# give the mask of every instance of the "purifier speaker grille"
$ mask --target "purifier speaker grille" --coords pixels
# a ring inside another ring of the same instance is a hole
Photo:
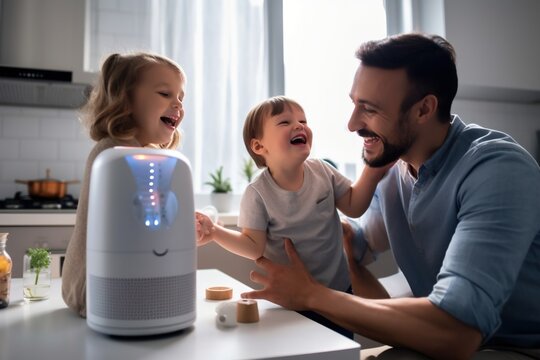
[[[106,278],[89,275],[89,295],[91,299],[88,310],[94,315],[104,318],[120,320],[146,320],[166,318],[181,316],[195,311],[195,272],[179,276],[152,278]]]

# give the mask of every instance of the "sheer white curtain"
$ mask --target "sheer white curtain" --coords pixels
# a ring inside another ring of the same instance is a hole
[[[90,33],[97,39],[116,25],[121,29],[113,36],[109,35],[90,52],[103,51],[107,52],[146,49],[165,55],[177,61],[184,69],[188,78],[184,103],[185,117],[181,127],[184,133],[181,150],[191,160],[195,192],[210,192],[210,188],[202,184],[209,179],[208,174],[223,165],[225,176],[231,178],[234,192],[241,193],[246,184],[241,175],[242,162],[249,157],[242,140],[242,127],[247,113],[251,107],[268,96],[269,73],[268,68],[268,26],[264,0],[141,0],[135,1],[119,0],[113,4],[103,0],[89,0],[94,18],[89,23],[97,28]],[[106,24],[98,19],[115,16],[114,24]],[[123,24],[119,21],[132,22],[148,28],[143,31],[133,24]]]
[[[209,192],[209,187],[200,187],[208,178],[208,174],[220,166],[224,166],[224,174],[232,180],[234,190],[241,193],[244,184],[240,174],[243,160],[249,157],[244,147],[242,137],[242,127],[246,114],[253,105],[268,96],[268,80],[264,1],[229,0],[225,1],[206,0],[192,1],[172,1],[152,1],[151,6],[151,48],[178,61],[187,73],[188,79],[184,104],[186,114],[182,127],[184,134],[182,150],[192,162],[195,191]]]
[[[192,162],[195,190],[205,192],[210,190],[205,187],[197,188],[208,179],[208,173],[221,166],[224,166],[224,174],[232,179],[234,189],[239,193],[243,190],[241,174],[242,161],[249,156],[244,147],[242,137],[242,128],[246,114],[253,105],[268,96],[268,79],[264,5],[263,1],[232,0],[224,1],[206,0],[192,1],[152,1],[151,15],[152,48],[178,61],[187,73],[188,81],[184,106],[187,112],[183,124],[184,136],[182,150]]]
[[[313,143],[311,157],[331,159],[342,173],[352,179],[358,177],[364,165],[361,157],[362,143],[356,135],[347,130],[347,126],[353,107],[349,94],[358,62],[354,54],[361,42],[383,38],[386,34],[386,15],[382,0],[291,0],[283,2],[283,15],[285,75],[285,93],[300,102],[304,108],[308,122],[313,132]],[[302,26],[298,26],[298,18],[302,18]]]

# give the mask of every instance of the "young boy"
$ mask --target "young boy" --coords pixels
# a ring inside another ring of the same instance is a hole
[[[244,125],[243,135],[246,148],[258,167],[265,169],[247,188],[242,198],[238,222],[241,231],[231,230],[213,223],[207,216],[201,213],[196,214],[199,246],[214,241],[224,248],[243,257],[254,259],[264,256],[274,261],[287,263],[287,257],[283,245],[284,238],[290,238],[311,274],[320,282],[331,288],[342,291],[349,291],[350,285],[347,265],[342,246],[342,228],[336,207],[349,217],[359,217],[368,207],[377,184],[388,168],[377,169],[366,166],[361,177],[354,183],[322,160],[309,159],[312,140],[312,134],[301,106],[293,100],[279,95],[256,105],[249,113]]]

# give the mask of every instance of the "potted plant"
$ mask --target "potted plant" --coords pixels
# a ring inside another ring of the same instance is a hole
[[[51,281],[51,271],[50,267],[51,263],[51,259],[49,250],[44,248],[29,248],[24,256],[23,287],[23,292],[25,300],[33,301],[47,299],[49,296]]]
[[[257,170],[257,166],[256,168],[255,163],[252,158],[245,159],[242,168],[242,174],[243,176],[247,181],[249,183],[251,182]]]
[[[211,199],[212,205],[216,207],[219,212],[228,212],[230,209],[232,187],[231,184],[230,179],[223,176],[223,165],[214,172],[209,174],[212,181],[205,182],[205,184],[210,186],[214,189],[211,194]]]

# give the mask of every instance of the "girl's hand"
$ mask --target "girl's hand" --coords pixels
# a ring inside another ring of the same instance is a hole
[[[200,212],[195,211],[195,216],[196,222],[197,242],[197,246],[201,246],[207,244],[213,240],[213,233],[215,232],[215,228],[214,224],[210,218],[206,215]]]

